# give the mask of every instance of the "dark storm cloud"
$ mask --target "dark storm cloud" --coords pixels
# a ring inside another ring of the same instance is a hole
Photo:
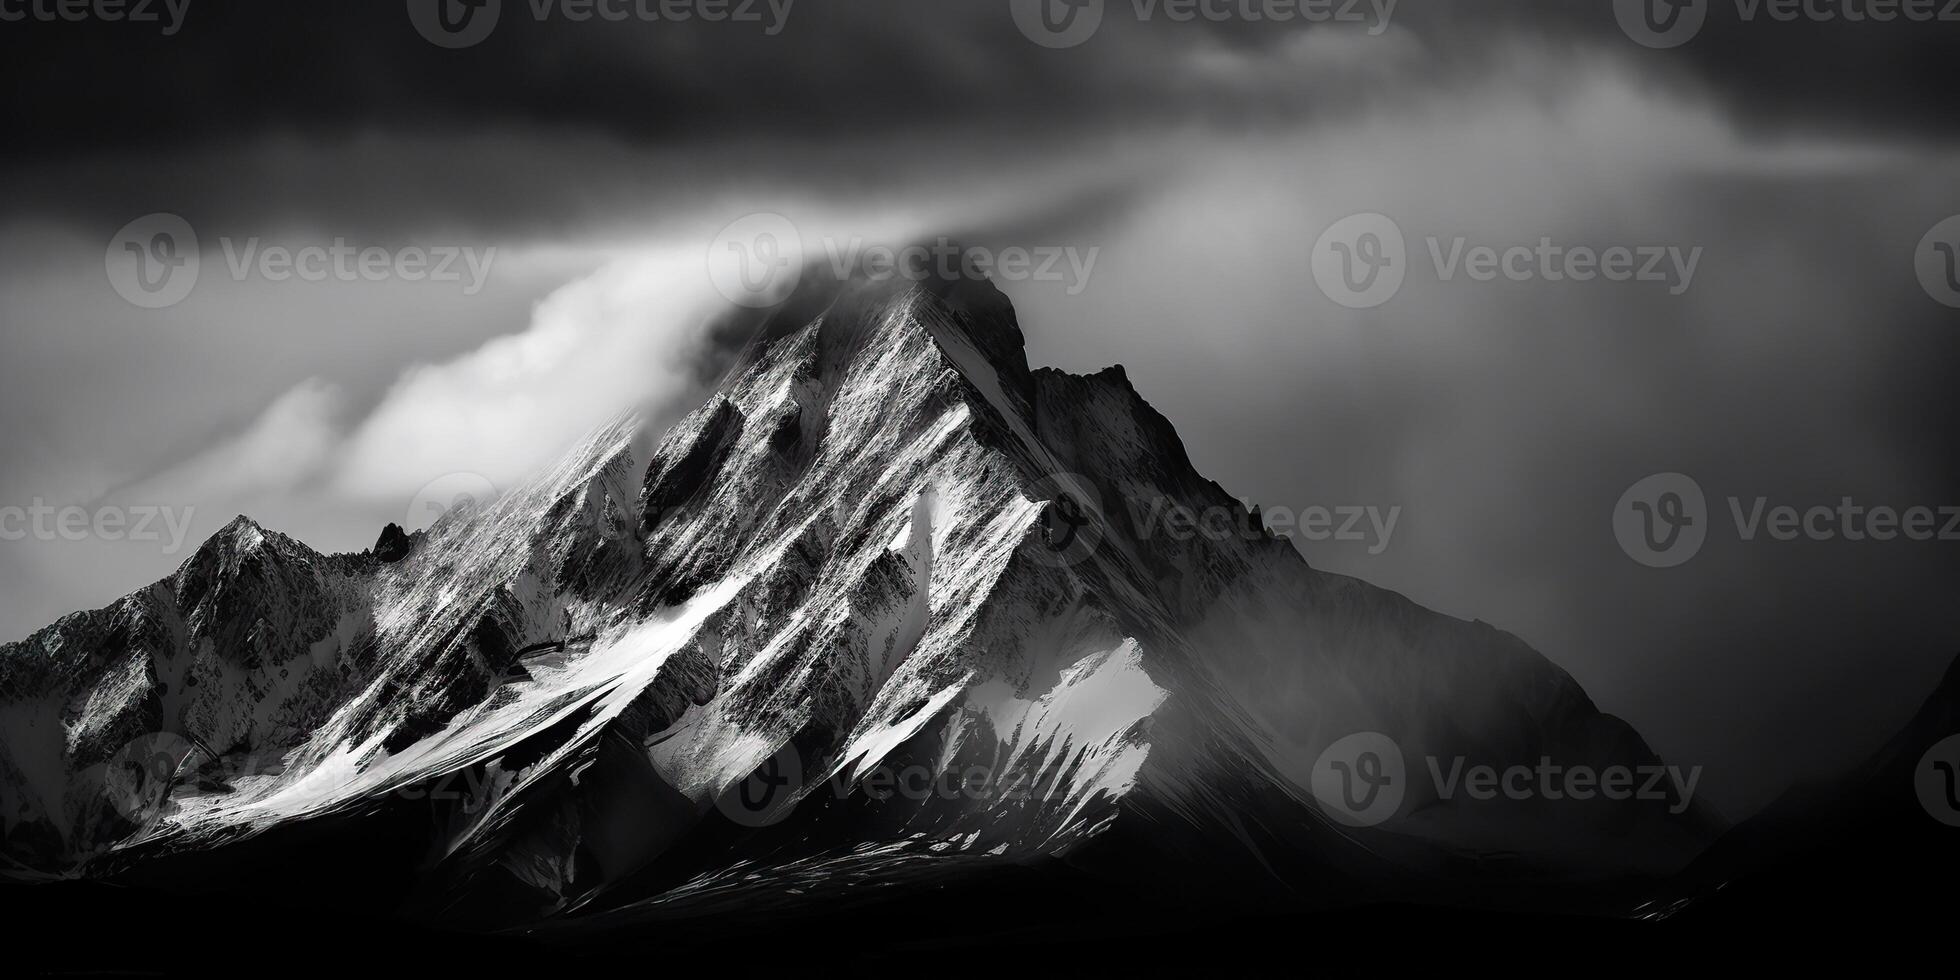
[[[19,22],[0,25],[0,56],[11,82],[4,123],[13,157],[194,144],[277,132],[504,126],[596,131],[634,141],[666,144],[747,134],[852,136],[989,122],[1035,131],[1122,115],[1149,117],[1203,110],[1228,117],[1295,108],[1313,95],[1279,86],[1222,102],[1188,90],[1170,60],[1202,42],[1256,53],[1318,28],[1244,20],[1172,22],[1162,11],[1139,23],[1131,0],[1111,0],[1103,32],[1080,48],[1056,51],[1032,45],[1014,26],[1006,0],[953,4],[895,0],[799,0],[773,38],[757,23],[574,22],[562,16],[534,20],[532,0],[508,0],[495,30],[474,48],[443,51],[416,34],[401,0],[304,4],[195,1],[175,35],[145,24]],[[1609,0],[1403,1],[1393,8],[1393,23],[1420,36],[1433,69],[1490,57],[1492,35],[1526,33],[1565,43],[1606,45],[1713,90],[1762,126],[1843,127],[1946,134],[1959,122],[1947,98],[1960,78],[1960,23],[1782,23],[1762,12],[1745,22],[1739,0],[1714,0],[1703,35],[1676,51],[1647,51],[1620,34]]]
[[[314,130],[396,125],[589,127],[638,140],[666,141],[711,135],[888,130],[930,125],[937,118],[1015,111],[1082,82],[1079,59],[1048,57],[1017,34],[1003,7],[869,3],[793,5],[784,36],[768,37],[760,25],[574,22],[559,16],[536,22],[529,0],[508,0],[495,31],[481,44],[460,52],[436,48],[413,30],[401,0],[326,4],[223,3],[199,0],[181,31],[169,38],[136,24],[17,24],[0,33],[0,47],[16,80],[6,122],[17,150],[52,151],[195,142],[299,125]]]
[[[1622,34],[1610,2],[1402,0],[1391,8],[1394,31],[1372,44],[1320,49],[1298,43],[1324,27],[1230,19],[1174,22],[1161,10],[1139,22],[1132,0],[1110,0],[1102,31],[1078,49],[1047,50],[1020,34],[1006,1],[796,0],[777,36],[762,23],[575,22],[558,13],[537,21],[532,0],[506,0],[494,31],[476,47],[445,51],[417,34],[402,0],[307,5],[194,0],[174,35],[147,24],[25,21],[0,24],[0,60],[10,81],[0,153],[0,219],[49,221],[106,237],[135,215],[168,210],[217,233],[255,234],[272,222],[331,229],[388,245],[433,235],[503,241],[544,238],[606,224],[638,229],[657,219],[656,204],[622,212],[619,201],[674,199],[709,181],[808,186],[873,197],[895,180],[915,181],[954,160],[1004,168],[1110,134],[1189,122],[1244,131],[1370,112],[1411,92],[1451,89],[1505,68],[1521,45],[1622,59],[1656,84],[1679,86],[1720,104],[1743,129],[1871,130],[1909,141],[1944,139],[1959,119],[1946,100],[1960,67],[1960,24],[1741,23],[1734,0],[1714,1],[1704,34],[1676,51],[1649,51]],[[1200,55],[1244,56],[1218,73]]]

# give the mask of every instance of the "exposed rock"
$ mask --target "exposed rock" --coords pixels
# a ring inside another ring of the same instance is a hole
[[[1345,735],[1378,731],[1404,747],[1412,785],[1429,757],[1495,765],[1643,765],[1657,760],[1631,728],[1599,712],[1571,677],[1504,632],[1434,614],[1397,595],[1312,569],[1250,509],[1195,472],[1173,427],[1115,370],[1088,378],[1028,369],[1013,312],[992,289],[856,286],[843,290],[818,320],[759,341],[711,401],[654,445],[630,418],[607,427],[533,484],[410,538],[391,524],[367,561],[324,557],[242,520],[218,534],[175,577],[101,612],[75,616],[0,654],[0,776],[8,858],[42,870],[89,873],[156,852],[228,847],[274,829],[368,813],[410,788],[463,783],[461,798],[416,795],[435,811],[431,908],[564,911],[629,882],[669,903],[701,895],[670,876],[747,874],[768,888],[767,869],[883,854],[1009,861],[1117,848],[1168,880],[1229,880],[1353,900],[1375,895],[1340,883],[1431,875],[1457,855],[1505,854],[1543,875],[1586,876],[1669,869],[1691,859],[1713,830],[1704,815],[1650,802],[1477,804],[1415,789],[1392,820],[1366,831],[1339,827],[1312,801],[1315,758]],[[100,769],[117,748],[149,732],[179,733],[209,748],[199,782],[177,780],[155,811],[106,819]],[[1138,529],[1132,502],[1228,509],[1241,534],[1181,541]]]

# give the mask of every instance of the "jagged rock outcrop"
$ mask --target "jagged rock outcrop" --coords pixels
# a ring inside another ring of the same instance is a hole
[[[759,337],[711,401],[655,443],[629,418],[607,427],[532,485],[410,537],[391,532],[365,557],[326,557],[241,520],[211,541],[176,576],[105,611],[75,616],[0,654],[0,777],[8,859],[41,872],[84,874],[237,846],[284,828],[358,819],[407,799],[431,811],[426,906],[510,919],[699,893],[737,880],[767,886],[769,868],[888,855],[1008,860],[1083,854],[1120,840],[1160,866],[1309,893],[1433,872],[1454,856],[1504,851],[1545,874],[1583,877],[1670,868],[1690,859],[1712,830],[1702,814],[1653,803],[1484,806],[1413,791],[1402,813],[1369,831],[1340,827],[1314,802],[1310,776],[1318,754],[1347,734],[1383,732],[1417,759],[1636,766],[1655,759],[1631,728],[1599,712],[1571,678],[1507,633],[1433,614],[1398,596],[1313,569],[1250,510],[1194,471],[1172,426],[1115,370],[1086,378],[1029,369],[1013,312],[990,286],[847,286],[813,322]],[[125,745],[161,734],[179,738],[140,805],[102,806],[108,761]],[[1166,501],[1194,511],[1225,508],[1246,533],[1185,539],[1160,535],[1134,520],[1137,503]]]

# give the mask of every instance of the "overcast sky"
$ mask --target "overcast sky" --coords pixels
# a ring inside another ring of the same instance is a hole
[[[0,59],[10,77],[0,178],[0,505],[193,509],[186,542],[0,541],[0,641],[159,579],[237,512],[328,550],[362,549],[433,480],[464,472],[507,487],[620,408],[640,402],[673,419],[715,380],[707,254],[722,227],[758,210],[790,216],[806,240],[934,236],[1096,254],[1084,281],[1009,282],[1035,362],[1083,372],[1120,362],[1221,484],[1265,505],[1402,507],[1390,545],[1303,543],[1308,560],[1521,634],[1680,765],[1705,765],[1708,798],[1741,817],[1799,778],[1851,763],[1904,721],[1960,648],[1960,542],[1741,542],[1726,503],[1960,505],[1951,378],[1960,322],[1921,287],[1914,262],[1930,229],[1960,209],[1955,23],[1778,22],[1718,1],[1696,38],[1666,51],[1636,42],[1608,2],[1400,2],[1384,25],[1178,20],[1113,0],[1086,44],[1049,48],[1019,30],[1009,1],[801,0],[757,23],[585,22],[510,0],[482,43],[450,51],[421,36],[401,2],[281,5],[193,0],[181,24],[0,22]],[[1686,283],[1442,280],[1429,254],[1450,244],[1666,247],[1699,257]],[[1710,499],[1709,543],[1686,566],[1653,570],[1622,552],[1611,515],[1630,484],[1665,471],[1692,474]],[[1387,214],[1407,238],[1406,282],[1388,303],[1360,311],[1330,300],[1314,279],[1315,243],[1340,218]],[[198,237],[200,274],[181,303],[145,310],[111,289],[104,256],[128,222],[159,211],[183,216]],[[292,282],[230,270],[248,248],[360,247],[476,256],[480,277]]]

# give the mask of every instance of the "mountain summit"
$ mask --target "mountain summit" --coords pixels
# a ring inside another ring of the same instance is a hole
[[[1317,571],[1238,500],[1194,470],[1174,429],[1115,368],[1087,378],[1028,367],[1013,309],[988,284],[854,284],[824,298],[820,313],[761,332],[712,399],[657,441],[630,419],[608,426],[526,489],[450,514],[425,534],[388,533],[373,553],[328,557],[241,518],[208,542],[175,575],[104,610],[73,615],[0,653],[0,817],[14,874],[178,882],[251,873],[277,853],[288,889],[310,873],[364,875],[401,907],[446,920],[511,924],[590,912],[706,906],[730,894],[794,891],[820,867],[872,881],[1054,859],[1133,880],[1339,902],[1398,896],[1458,874],[1578,881],[1674,871],[1706,845],[1715,828],[1686,792],[1613,798],[1483,788],[1478,772],[1663,772],[1633,729],[1598,710],[1573,679],[1508,633],[1439,615],[1364,582]],[[1139,514],[1207,515],[1198,533],[1173,533]]]

